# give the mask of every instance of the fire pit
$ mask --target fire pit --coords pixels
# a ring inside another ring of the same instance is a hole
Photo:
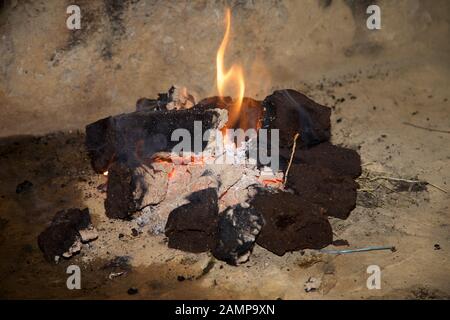
[[[329,141],[331,136],[330,109],[317,103],[295,90],[277,90],[261,101],[245,97],[245,83],[242,69],[235,64],[227,71],[224,67],[224,55],[229,39],[231,24],[231,12],[227,11],[227,23],[225,35],[217,53],[217,82],[218,96],[198,100],[183,86],[174,86],[154,99],[142,98],[137,101],[135,112],[108,117],[86,126],[86,145],[94,172],[108,176],[105,212],[110,219],[136,219],[141,229],[153,235],[166,234],[169,247],[195,253],[209,251],[217,258],[234,265],[248,261],[255,243],[278,255],[301,249],[321,249],[333,242],[332,229],[327,216],[346,219],[355,206],[357,185],[354,179],[361,174],[360,157],[355,151],[333,145]],[[229,90],[233,92],[233,98],[227,96]]]

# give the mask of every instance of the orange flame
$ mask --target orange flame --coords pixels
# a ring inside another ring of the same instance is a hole
[[[229,41],[231,25],[231,12],[229,8],[226,9],[226,31],[217,53],[216,61],[217,71],[217,87],[220,98],[225,96],[225,90],[231,87],[238,93],[234,95],[233,106],[229,109],[228,120],[228,127],[234,126],[239,118],[245,90],[245,85],[243,73],[243,69],[237,65],[232,65],[230,69],[226,71],[224,65],[224,54]]]

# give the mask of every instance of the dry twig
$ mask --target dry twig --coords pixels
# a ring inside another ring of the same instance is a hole
[[[294,140],[293,145],[289,162],[285,175],[283,185],[285,187],[287,183],[288,175],[293,159],[295,153],[296,147],[296,142],[300,134],[298,133],[296,133],[294,137]]]
[[[374,181],[380,179],[392,181],[402,182],[411,183],[420,183],[424,184],[429,185],[445,193],[448,193],[448,191],[438,186],[426,181],[414,180],[399,178],[392,177],[386,176],[376,176],[378,177],[371,178],[370,181]]]
[[[421,126],[407,122],[403,122],[403,124],[417,128],[433,132],[446,133],[450,134],[450,131],[448,130],[442,130],[430,128]]]

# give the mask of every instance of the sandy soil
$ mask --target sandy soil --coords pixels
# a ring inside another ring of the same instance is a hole
[[[250,261],[239,267],[228,266],[206,254],[194,255],[167,248],[164,238],[142,233],[135,237],[130,233],[136,222],[110,221],[104,214],[103,202],[106,195],[97,188],[107,179],[92,172],[83,145],[85,125],[104,116],[133,110],[137,97],[154,96],[174,83],[188,86],[202,97],[214,93],[215,54],[222,36],[221,24],[224,4],[214,4],[210,1],[124,1],[125,6],[112,6],[114,1],[79,1],[86,12],[85,28],[73,34],[65,28],[67,2],[55,1],[6,1],[9,5],[0,8],[0,137],[0,298],[93,298],[154,299],[177,298],[339,299],[392,298],[433,299],[450,297],[450,134],[417,128],[404,123],[445,131],[450,130],[450,86],[449,2],[418,0],[379,1],[383,11],[383,30],[373,33],[365,29],[365,15],[356,1],[265,1],[255,5],[253,1],[230,1],[236,26],[232,46],[227,57],[232,61],[240,61],[256,72],[247,74],[249,96],[261,98],[278,88],[293,88],[303,92],[322,104],[333,107],[332,124],[333,143],[357,149],[365,165],[356,208],[346,221],[332,220],[335,238],[347,240],[352,248],[383,245],[396,246],[396,252],[382,251],[342,255],[320,254],[312,251],[296,252],[279,257],[257,246]],[[100,237],[78,255],[55,266],[46,262],[37,246],[37,237],[58,210],[73,207],[89,207]],[[402,189],[399,183],[372,179],[377,176],[424,180],[446,191],[430,186],[417,192]],[[66,268],[73,263],[82,268],[82,290],[68,290]],[[367,290],[368,265],[378,265],[382,272],[381,290]],[[304,286],[310,277],[320,279],[322,284],[315,292],[305,292]],[[27,179],[34,185],[18,195],[15,187]],[[266,67],[249,67],[260,56]],[[124,271],[122,276],[109,280],[110,273]],[[268,84],[257,77],[266,73],[270,75]],[[128,263],[110,263],[129,255]],[[131,286],[138,289],[136,296],[126,293]]]
[[[379,245],[394,245],[397,252],[385,251],[339,255],[322,254],[311,251],[290,253],[280,258],[257,246],[250,261],[239,267],[229,266],[205,254],[189,254],[167,248],[164,238],[143,233],[135,237],[130,234],[135,222],[111,221],[104,216],[103,202],[105,195],[96,188],[107,179],[91,171],[84,149],[82,132],[64,132],[38,137],[29,136],[6,138],[1,141],[0,180],[9,182],[1,184],[1,237],[0,296],[8,298],[258,298],[264,299],[343,298],[450,298],[449,194],[431,186],[419,192],[402,191],[397,184],[384,180],[370,181],[364,177],[386,176],[422,179],[448,191],[450,182],[448,169],[450,162],[449,144],[450,134],[429,131],[402,124],[408,122],[434,129],[447,129],[450,122],[448,94],[447,90],[448,76],[440,66],[416,66],[412,67],[377,66],[340,77],[309,84],[303,83],[297,87],[318,101],[333,108],[333,142],[358,149],[363,159],[364,173],[359,181],[362,190],[358,194],[358,206],[346,221],[332,220],[336,239],[346,239],[352,248]],[[36,238],[58,209],[88,206],[100,234],[99,239],[83,249],[80,255],[56,265],[45,262],[36,244]],[[82,269],[82,290],[66,290],[66,267],[77,263]],[[367,290],[367,267],[374,264],[380,266],[382,273],[382,290]],[[305,293],[304,285],[310,277],[321,279],[323,285],[315,292]],[[119,256],[130,256],[128,265],[110,267],[107,263]],[[31,189],[16,195],[16,185],[25,180],[33,182]],[[109,273],[126,270],[126,274],[110,280]],[[130,296],[126,293],[129,287],[139,288],[139,294]]]

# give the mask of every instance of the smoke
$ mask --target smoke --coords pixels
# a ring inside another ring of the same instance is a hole
[[[302,130],[301,131],[301,137],[304,142],[308,145],[314,145],[320,143],[321,141],[314,129],[313,122],[311,118],[308,113],[303,106],[294,99],[287,90],[280,90],[281,94],[288,100],[290,106],[297,111],[298,116],[299,126]]]

